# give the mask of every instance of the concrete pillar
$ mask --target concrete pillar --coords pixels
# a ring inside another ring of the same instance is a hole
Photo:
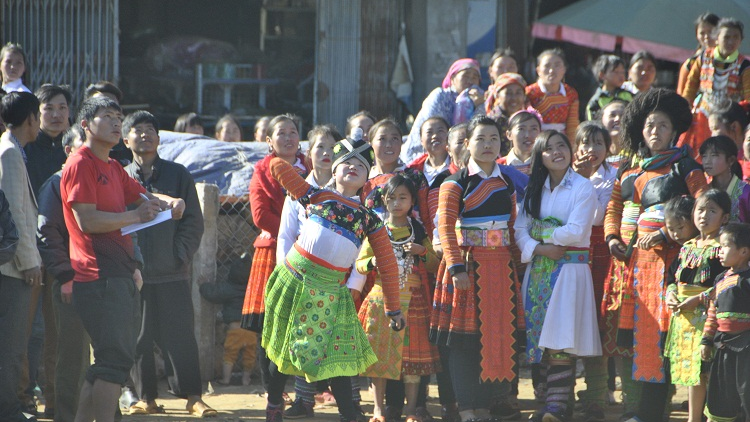
[[[193,259],[191,288],[194,311],[195,336],[198,344],[201,377],[203,381],[213,380],[215,376],[214,371],[215,350],[214,343],[216,306],[202,299],[199,290],[199,285],[206,283],[215,283],[217,267],[216,261],[218,245],[218,238],[217,221],[219,209],[219,189],[215,184],[197,183],[196,187],[200,204],[202,209],[204,222],[204,232],[199,249]]]

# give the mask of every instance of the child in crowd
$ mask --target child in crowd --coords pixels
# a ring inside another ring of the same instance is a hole
[[[719,257],[722,266],[730,268],[717,277],[713,288],[704,293],[704,300],[708,301],[708,313],[700,349],[701,357],[704,361],[711,362],[706,409],[704,414],[712,421],[731,421],[741,419],[741,414],[750,415],[750,390],[746,387],[750,374],[750,310],[750,267],[747,263],[750,259],[750,225],[743,223],[731,223],[722,229],[720,240],[721,249]]]
[[[713,286],[715,278],[725,270],[719,259],[720,246],[718,240],[721,227],[729,221],[730,201],[726,192],[716,189],[711,189],[704,192],[696,199],[692,214],[692,222],[697,230],[697,236],[692,238],[684,238],[678,230],[674,231],[676,243],[683,243],[679,255],[671,265],[666,275],[666,303],[671,312],[671,317],[665,345],[664,356],[669,359],[672,384],[689,386],[689,422],[701,422],[705,401],[708,366],[701,363],[700,344],[704,328],[706,308],[702,302],[702,293]],[[665,208],[665,220],[670,217],[670,202],[680,200],[673,198]],[[679,215],[674,215],[674,219],[679,219]],[[682,224],[689,226],[683,219]]]
[[[190,113],[182,114],[176,120],[174,128],[174,132],[189,133],[199,135],[204,135],[204,129],[200,117],[196,113],[192,112]]]
[[[429,305],[427,272],[435,273],[439,260],[432,249],[430,240],[421,224],[409,216],[415,201],[417,190],[412,181],[403,175],[395,175],[384,186],[384,196],[388,213],[386,225],[398,263],[400,295],[402,313],[409,323],[406,330],[398,332],[390,330],[383,306],[383,290],[380,278],[376,278],[376,283],[366,298],[359,312],[359,319],[379,360],[361,375],[371,377],[375,404],[373,422],[385,422],[383,403],[387,379],[404,380],[407,405],[403,410],[407,417],[407,422],[423,422],[416,412],[418,391],[421,376],[430,375],[439,371],[440,363],[437,348],[428,341]],[[357,261],[357,270],[364,274],[378,268],[377,261],[369,242],[365,241]]]
[[[431,190],[435,188],[432,185],[438,175],[449,167],[451,161],[447,149],[449,125],[442,117],[436,116],[427,119],[422,125],[420,132],[422,146],[426,152],[411,163],[406,167],[419,171],[423,173]]]
[[[593,72],[601,84],[589,101],[586,108],[586,118],[589,120],[594,120],[598,114],[604,107],[615,99],[620,99],[627,102],[632,100],[633,94],[621,87],[625,81],[626,72],[625,67],[625,63],[619,56],[608,54],[599,56],[593,67]]]
[[[738,51],[743,38],[744,24],[735,18],[724,18],[719,21],[718,30],[717,46],[706,54],[701,60],[695,62],[689,74],[685,88],[682,94],[693,106],[694,122],[690,131],[682,140],[683,144],[690,146],[696,154],[702,142],[710,136],[708,117],[715,107],[719,107],[727,101],[735,101],[750,100],[750,61]]]
[[[619,165],[623,158],[622,154],[623,144],[621,138],[621,121],[627,102],[619,99],[615,99],[602,108],[599,118],[603,126],[608,130],[611,141],[610,149],[607,159],[607,163],[619,169]]]
[[[353,406],[350,377],[363,372],[377,360],[358,320],[351,294],[345,284],[346,274],[356,259],[360,245],[366,236],[372,245],[382,279],[385,312],[396,330],[403,329],[405,321],[400,311],[397,262],[385,227],[379,218],[356,199],[367,178],[374,155],[369,145],[363,141],[351,141],[344,139],[334,146],[332,189],[314,188],[300,176],[290,163],[280,158],[271,160],[270,173],[283,187],[307,209],[309,217],[304,223],[297,240],[282,264],[277,265],[270,276],[266,291],[266,314],[263,328],[262,345],[273,365],[268,391],[267,421],[280,421],[282,417],[282,395],[287,375],[304,375],[309,382],[329,379],[343,421],[353,421],[358,417]]]
[[[7,43],[0,51],[0,73],[2,77],[2,90],[7,93],[12,92],[31,92],[29,88],[24,85],[23,78],[27,69],[27,62],[25,53],[23,49],[19,44],[11,43]]]
[[[577,148],[573,167],[577,173],[589,179],[593,185],[597,199],[590,241],[590,264],[593,282],[594,298],[598,310],[602,300],[605,281],[609,274],[609,265],[610,255],[603,228],[604,218],[616,177],[617,169],[605,162],[611,148],[611,139],[606,128],[595,122],[589,121],[579,125],[576,137]],[[604,421],[605,415],[603,409],[608,399],[607,391],[614,392],[614,376],[608,386],[608,359],[602,355],[583,359],[587,389],[579,393],[583,402],[587,422]],[[597,311],[599,332],[603,331],[604,324],[601,320],[602,314]]]
[[[640,92],[645,92],[652,88],[657,73],[656,62],[656,58],[649,52],[645,50],[639,50],[630,59],[628,70],[628,79],[621,87],[635,95]]]
[[[716,45],[716,27],[719,21],[719,17],[713,13],[707,12],[699,16],[695,22],[695,35],[698,43],[698,47],[695,53],[680,66],[676,92],[682,96],[687,80],[688,75],[694,63],[703,59],[705,52],[713,49]]]
[[[738,149],[737,164],[734,164],[732,170],[736,175],[744,180],[750,178],[750,157],[745,158],[743,145],[745,129],[750,121],[748,114],[750,110],[750,103],[744,100],[741,104],[732,101],[724,104],[712,110],[709,116],[709,128],[711,132],[711,136],[724,135],[732,139],[735,143]]]
[[[210,283],[204,283],[200,285],[200,293],[203,298],[213,303],[222,304],[222,319],[227,326],[222,367],[222,377],[219,383],[228,386],[231,382],[232,370],[241,353],[242,385],[246,386],[250,384],[250,378],[256,362],[257,333],[241,328],[240,323],[242,316],[242,309],[251,261],[251,256],[244,254],[233,262],[226,282]]]
[[[365,110],[362,110],[349,117],[346,122],[345,135],[351,139],[355,139],[354,132],[357,128],[361,129],[363,135],[362,139],[367,142],[369,142],[369,130],[374,125],[377,120],[371,113]]]
[[[733,173],[732,168],[736,166],[737,148],[735,144],[729,137],[719,135],[708,138],[701,146],[700,152],[703,163],[703,168],[706,176],[711,178],[711,187],[724,191],[729,195],[731,207],[729,214],[729,221],[736,222],[746,222],[750,217],[750,186]]]
[[[220,141],[227,142],[242,142],[242,133],[240,124],[236,117],[230,114],[227,114],[220,118],[215,125],[215,138]]]
[[[540,115],[535,111],[522,110],[512,115],[508,122],[508,126],[505,136],[511,140],[512,147],[508,155],[498,160],[498,163],[512,166],[524,174],[529,175],[531,168],[531,161],[532,149],[536,138],[541,131],[542,124]]]
[[[266,142],[266,135],[268,126],[273,116],[261,116],[256,122],[254,126],[254,137],[253,141],[258,142]]]
[[[503,174],[495,161],[500,149],[501,137],[496,122],[484,116],[476,116],[468,124],[466,147],[470,156],[467,166],[449,177],[441,184],[438,210],[439,232],[443,247],[445,269],[437,281],[430,327],[430,337],[433,342],[449,349],[449,366],[458,404],[458,410],[462,421],[488,419],[492,393],[492,381],[511,381],[517,377],[515,333],[516,329],[516,276],[510,250],[516,213],[515,192],[509,177]]]
[[[566,65],[563,51],[558,48],[543,51],[537,58],[538,65],[536,69],[538,77],[537,82],[526,87],[526,93],[530,106],[539,111],[542,116],[542,130],[554,129],[565,133],[569,139],[574,139],[576,129],[579,123],[579,100],[577,90],[563,82],[566,71]]]

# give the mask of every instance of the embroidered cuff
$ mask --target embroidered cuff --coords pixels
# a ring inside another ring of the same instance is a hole
[[[713,347],[714,345],[713,339],[710,337],[702,337],[700,344],[702,345],[709,346]]]
[[[393,317],[401,315],[401,310],[399,309],[400,310],[386,312],[386,315],[389,317]]]

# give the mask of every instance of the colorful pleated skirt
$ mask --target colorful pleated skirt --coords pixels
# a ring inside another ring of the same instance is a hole
[[[517,286],[515,270],[510,250],[506,247],[461,247],[466,257],[466,266],[472,288],[464,290],[454,289],[451,273],[444,268],[444,261],[440,264],[430,320],[430,339],[433,343],[453,348],[474,347],[481,347],[480,377],[482,381],[512,381],[517,375]]]
[[[310,382],[341,376],[356,376],[378,361],[359,322],[350,292],[345,283],[348,268],[336,268],[324,261],[309,254],[295,244],[288,254],[284,263],[277,265],[268,282],[265,298],[266,309],[262,337],[262,344],[268,356],[284,374],[303,376]]]
[[[257,247],[254,253],[243,306],[241,323],[242,327],[257,332],[261,332],[263,328],[265,305],[264,301],[266,286],[268,280],[274,270],[276,262],[275,247]]]
[[[418,274],[412,274],[406,286],[400,291],[401,309],[407,322],[405,329],[397,332],[390,328],[390,318],[385,315],[383,288],[378,281],[363,302],[359,312],[359,318],[369,341],[379,361],[363,372],[363,376],[399,380],[404,375],[429,375],[440,371],[440,360],[437,347],[428,340],[429,320],[429,308],[425,291]]]

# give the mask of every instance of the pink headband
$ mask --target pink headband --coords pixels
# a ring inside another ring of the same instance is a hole
[[[533,107],[529,106],[528,108],[520,110],[512,114],[508,120],[509,123],[513,118],[517,115],[521,113],[526,113],[530,114],[536,118],[539,123],[541,129],[541,127],[543,123],[543,120],[541,114],[535,109]]]
[[[463,59],[456,60],[451,66],[442,83],[442,88],[446,89],[450,87],[452,78],[458,73],[464,70],[469,69],[473,69],[480,73],[480,68],[479,64],[476,60],[468,58],[461,58]]]

